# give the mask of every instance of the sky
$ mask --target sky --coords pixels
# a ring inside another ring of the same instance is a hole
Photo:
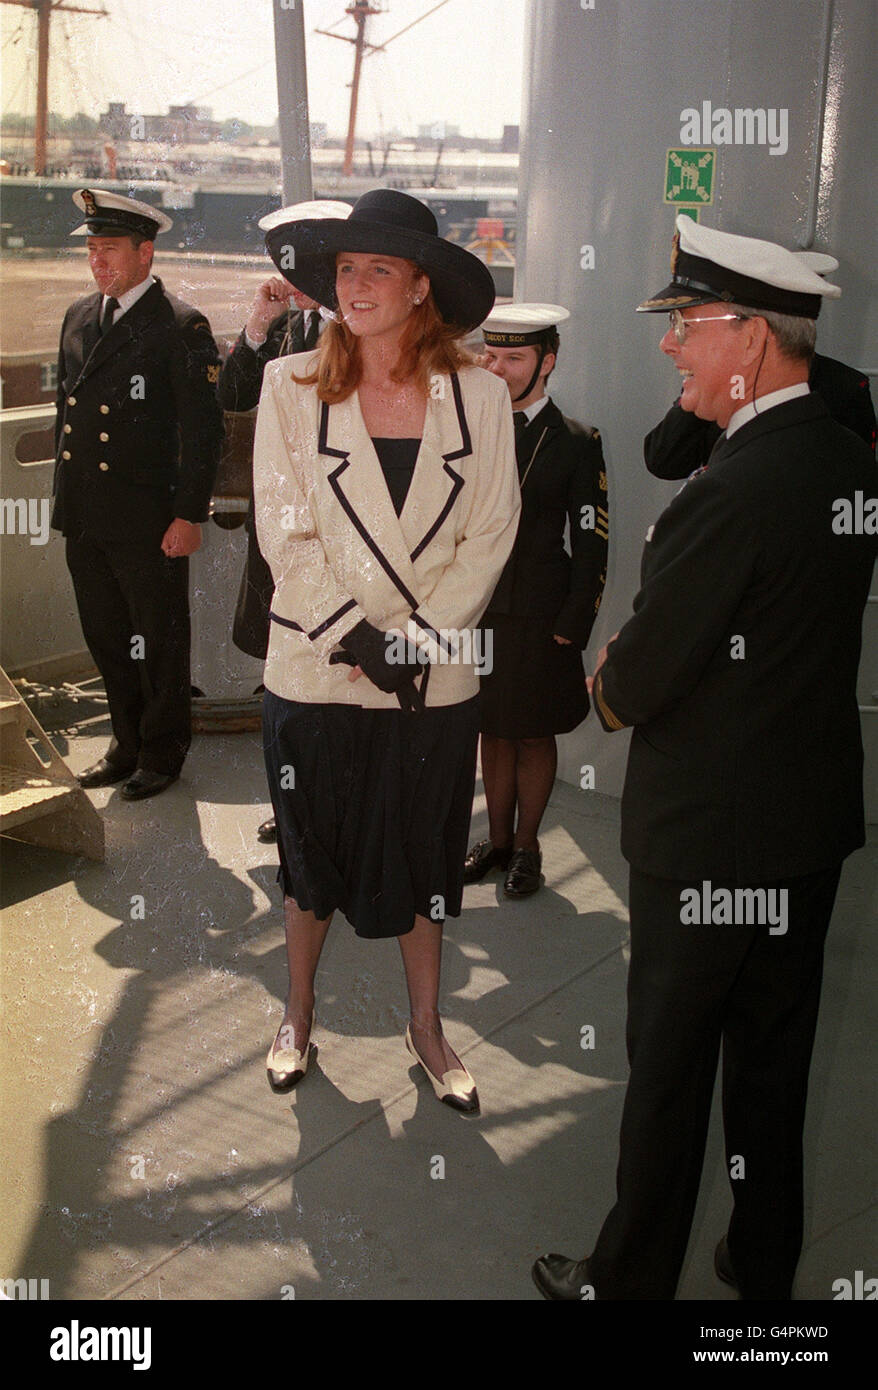
[[[80,110],[96,116],[110,100],[126,102],[128,111],[154,115],[185,101],[212,108],[215,119],[237,116],[253,124],[271,124],[277,112],[271,0],[69,0],[75,4],[108,10],[107,19],[55,11],[51,27],[50,108],[69,116]],[[524,17],[528,0],[448,0],[430,15],[438,0],[374,0],[385,12],[368,21],[367,40],[380,44],[424,14],[422,23],[364,61],[357,133],[374,138],[393,130],[413,132],[418,125],[443,121],[460,126],[463,133],[499,139],[503,125],[520,122]],[[304,7],[311,121],[326,122],[332,135],[346,132],[354,45],[314,33],[317,28],[353,36],[356,26],[344,13],[348,0],[298,0]],[[3,110],[33,111],[36,64],[36,17],[30,10],[0,3],[3,49]]]

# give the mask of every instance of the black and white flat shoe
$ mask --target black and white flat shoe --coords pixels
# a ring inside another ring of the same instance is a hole
[[[303,1050],[296,1049],[294,1031],[292,1024],[282,1024],[269,1051],[266,1063],[269,1085],[274,1093],[285,1093],[290,1091],[301,1081],[307,1070],[311,1048],[311,1040],[316,1016],[312,1013],[308,1039]]]
[[[431,1072],[417,1052],[413,1042],[410,1025],[406,1031],[405,1041],[407,1049],[416,1062],[423,1070],[430,1081],[437,1096],[442,1102],[463,1113],[472,1114],[479,1112],[479,1098],[473,1078],[465,1067],[450,1069],[439,1079]]]

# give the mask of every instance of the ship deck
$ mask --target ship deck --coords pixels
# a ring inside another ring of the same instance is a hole
[[[268,809],[257,734],[197,736],[181,780],[156,800],[125,804],[114,787],[90,794],[106,820],[107,859],[101,864],[3,841],[6,1190],[0,1275],[49,1280],[51,1299],[525,1300],[536,1297],[528,1267],[541,1251],[586,1252],[613,1198],[618,1129],[625,1084],[626,870],[619,851],[618,804],[556,783],[542,834],[546,885],[533,899],[509,903],[494,879],[466,889],[463,914],[447,924],[441,1003],[448,1033],[478,1081],[482,1116],[466,1120],[439,1104],[404,1052],[406,1003],[396,943],[360,941],[341,918],[333,924],[319,971],[315,1061],[301,1085],[288,1097],[270,1093],[264,1063],[285,992],[285,961],[274,848],[258,844],[254,830]],[[797,1299],[832,1300],[832,1282],[865,1267],[871,1157],[863,1093],[872,1047],[868,988],[878,945],[867,920],[878,882],[878,834],[846,863],[830,938],[806,1129],[807,1211]],[[682,1300],[734,1300],[712,1273],[712,1252],[731,1205],[716,1104],[698,1207],[678,1297]],[[79,716],[77,736],[54,735],[74,772],[88,766],[106,747],[107,728]],[[472,837],[486,831],[485,801],[478,785]],[[594,1048],[582,1047],[584,1026],[594,1028]]]

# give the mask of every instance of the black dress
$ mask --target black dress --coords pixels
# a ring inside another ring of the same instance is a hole
[[[483,733],[510,740],[542,737],[569,732],[579,725],[589,711],[582,657],[604,590],[607,553],[607,489],[599,432],[565,418],[551,399],[516,437],[522,508],[516,542],[481,622],[486,655],[490,652],[493,667],[480,681]],[[555,642],[554,633],[569,639],[567,645]],[[570,554],[564,546],[565,529],[570,535]]]
[[[416,914],[438,922],[459,915],[474,786],[479,722],[478,697],[454,705],[430,707],[420,712],[289,701],[266,690],[263,706],[263,738],[270,792],[278,828],[279,874],[286,895],[321,919],[340,909],[362,938],[401,936],[412,929]],[[421,440],[375,439],[375,446],[397,516],[403,508]]]

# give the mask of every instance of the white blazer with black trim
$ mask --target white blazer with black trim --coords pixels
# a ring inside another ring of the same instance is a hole
[[[365,676],[351,683],[349,666],[328,663],[343,637],[364,617],[380,629],[406,632],[431,657],[425,694],[428,707],[457,703],[478,693],[470,640],[455,641],[454,632],[470,632],[485,609],[516,537],[520,504],[510,401],[505,383],[480,367],[465,367],[456,375],[437,378],[428,402],[423,435],[410,488],[400,518],[396,516],[376,453],[364,423],[356,394],[331,407],[319,401],[315,388],[297,385],[291,374],[305,375],[313,353],[278,359],[266,366],[253,450],[257,537],[276,583],[264,684],[275,694],[294,701],[398,708],[397,696],[379,691]]]

